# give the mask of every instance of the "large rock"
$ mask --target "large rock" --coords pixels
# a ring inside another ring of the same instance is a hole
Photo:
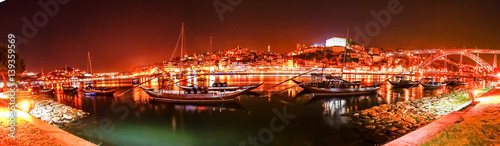
[[[34,109],[29,112],[32,115],[37,118],[40,118],[41,120],[53,125],[59,125],[57,126],[63,125],[63,126],[67,124],[75,121],[85,117],[89,114],[81,110],[75,109],[69,106],[67,106],[51,100],[40,100],[35,103]]]
[[[406,131],[404,130],[397,130],[397,133],[402,135],[406,133]]]
[[[378,112],[383,113],[388,112],[388,111],[391,107],[389,106],[391,105],[386,104],[379,106],[379,108],[377,110]]]
[[[395,131],[399,129],[393,126],[392,126],[387,129],[390,131]]]
[[[377,129],[376,128],[376,126],[374,125],[366,125],[365,128],[371,130]]]
[[[407,116],[403,116],[402,118],[401,116],[401,119],[412,124],[416,124],[417,122],[415,119]]]
[[[67,114],[63,114],[63,118],[69,120],[73,119],[73,117],[71,115]]]
[[[379,114],[377,111],[370,111],[369,113],[370,117],[374,118],[378,118]]]
[[[380,119],[385,120],[391,119],[391,118],[390,114],[386,113],[382,113],[381,115],[380,113]]]
[[[43,121],[48,122],[52,119],[48,116],[42,116],[41,119]]]
[[[391,120],[396,121],[400,121],[401,119],[401,115],[399,114],[393,114],[395,115],[391,115],[390,118]]]
[[[366,121],[368,122],[366,123],[370,124],[374,124],[375,122],[376,121],[371,119]]]
[[[52,120],[53,121],[56,123],[60,123],[61,118],[59,117],[53,117]]]

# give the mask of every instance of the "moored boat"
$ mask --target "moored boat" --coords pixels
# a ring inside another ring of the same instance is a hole
[[[440,88],[446,85],[446,83],[444,82],[438,82],[434,80],[436,79],[432,78],[425,78],[421,84],[424,88],[425,89],[433,89]]]
[[[87,88],[83,89],[83,92],[86,93],[95,93],[97,95],[113,95],[113,93],[117,91],[120,88],[112,88],[96,87],[89,87],[91,88]]]
[[[39,91],[40,93],[51,94],[55,92],[55,90],[53,89],[39,89]]]
[[[146,93],[152,97],[152,100],[157,101],[173,103],[216,103],[233,102],[235,98],[236,98],[242,94],[247,91],[249,91],[249,89],[230,91],[223,92],[217,91],[204,90],[198,93],[189,93],[185,90],[183,94],[179,91],[168,91],[160,89],[152,89],[141,86],[140,86]]]
[[[293,79],[294,82],[305,90],[309,91],[315,94],[326,95],[341,96],[358,95],[362,95],[375,93],[381,87],[375,83],[373,86],[365,86],[361,84],[361,81],[351,82],[344,80],[340,77],[327,75],[328,76],[322,77],[323,76],[318,77],[314,75],[311,83],[300,82]]]
[[[63,87],[63,91],[66,92],[74,92],[78,90],[78,88],[72,87]]]
[[[417,85],[420,84],[420,82],[419,81],[415,81],[409,80],[404,79],[404,76],[397,76],[397,81],[393,82],[394,81],[387,80],[393,87],[391,88],[407,88],[419,86]]]
[[[456,86],[465,85],[468,83],[465,81],[461,81],[461,79],[459,78],[448,78],[446,82],[448,86]]]

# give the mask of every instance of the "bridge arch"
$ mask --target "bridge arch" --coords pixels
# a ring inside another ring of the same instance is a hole
[[[441,51],[441,52],[434,55],[427,59],[418,66],[419,69],[423,69],[442,57],[450,55],[462,55],[467,57],[471,59],[477,63],[483,68],[487,71],[489,72],[493,71],[493,67],[491,65],[481,58],[471,53],[466,51],[453,50],[451,51]]]

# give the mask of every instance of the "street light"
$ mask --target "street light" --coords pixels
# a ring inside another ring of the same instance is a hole
[[[477,89],[470,89],[472,90],[468,90],[469,97],[473,99],[472,100],[473,102],[478,94],[479,94],[479,90]]]

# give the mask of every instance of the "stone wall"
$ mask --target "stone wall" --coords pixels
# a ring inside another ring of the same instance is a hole
[[[34,108],[29,113],[35,117],[41,119],[41,120],[53,125],[57,127],[62,126],[66,126],[64,125],[86,117],[89,114],[81,110],[70,107],[52,100],[45,99],[41,99],[36,101]]]
[[[461,105],[453,104],[453,101],[459,100],[459,98],[468,97],[467,90],[460,90],[450,93],[446,93],[431,97],[426,97],[421,99],[410,101],[399,102],[392,104],[384,104],[379,106],[375,106],[369,109],[363,110],[359,112],[352,113],[352,123],[362,134],[362,138],[366,140],[373,141],[377,143],[384,143],[395,139],[403,135],[419,128],[453,111]]]

